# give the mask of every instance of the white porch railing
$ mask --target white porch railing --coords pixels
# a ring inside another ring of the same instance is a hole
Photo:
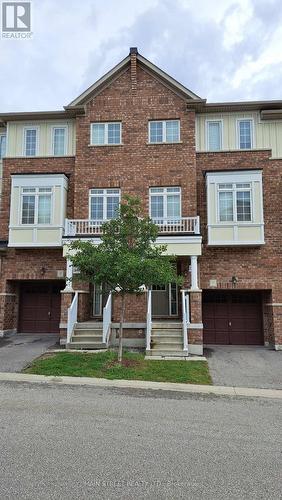
[[[68,345],[71,341],[72,336],[75,326],[77,322],[78,299],[78,292],[75,292],[75,294],[70,307],[68,308],[68,312],[67,333],[67,343]]]
[[[147,313],[147,319],[146,338],[146,350],[148,350],[148,352],[151,348],[151,340],[152,320],[152,291],[150,290],[148,290],[148,294]]]
[[[190,323],[190,319],[189,300],[189,296],[187,290],[183,290],[181,291],[182,297],[182,306],[183,326],[183,350],[188,352],[188,327]]]
[[[199,234],[199,216],[194,217],[183,217],[171,219],[152,219],[155,224],[159,227],[159,233],[184,233]]]
[[[105,306],[103,309],[103,344],[104,342],[108,346],[111,328],[112,310],[112,293],[110,292]]]
[[[199,216],[194,217],[183,217],[171,219],[153,219],[153,222],[159,227],[159,234],[173,234],[177,233],[184,234],[199,234],[200,230]],[[79,236],[88,236],[94,235],[98,236],[102,234],[102,225],[107,221],[103,220],[79,219],[65,219],[65,231],[63,235],[72,237]]]

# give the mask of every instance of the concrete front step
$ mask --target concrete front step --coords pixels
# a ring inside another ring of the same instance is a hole
[[[103,326],[103,323],[99,322],[78,322],[75,327],[76,330],[86,330],[84,329],[91,330],[98,330],[98,331],[102,330]]]
[[[87,335],[75,335],[73,336],[72,337],[71,342],[76,343],[86,343],[90,342],[98,343],[102,343],[102,336],[100,335],[96,337],[95,336]]]
[[[151,338],[151,341],[154,346],[157,345],[162,344],[166,345],[167,344],[179,345],[183,346],[183,340],[184,339],[175,337],[159,338],[159,337],[157,338],[153,337],[155,338]]]
[[[72,342],[67,346],[69,350],[70,349],[94,349],[92,350],[99,349],[105,349],[106,351],[107,347],[106,344],[102,342]]]
[[[95,337],[101,337],[103,333],[102,330],[98,330],[82,329],[75,329],[73,334],[74,336],[83,335],[81,336],[85,335]]]
[[[182,352],[183,350],[183,346],[173,345],[168,346],[166,345],[157,345],[159,346],[152,347],[151,351],[154,352],[158,351],[171,352],[171,351],[176,352]]]
[[[182,332],[174,331],[163,331],[165,332],[153,331],[151,335],[152,338],[176,338],[183,339],[183,334]]]
[[[171,329],[176,330],[181,330],[182,328],[182,323],[166,322],[153,322],[152,325],[152,330],[156,330],[154,329],[161,330]]]
[[[165,349],[151,349],[150,351],[146,351],[146,357],[162,357],[160,358],[167,357],[180,357],[178,358],[186,357],[188,356],[188,352],[183,350],[184,349],[179,350]]]
[[[183,361],[191,361],[191,356],[190,358],[187,353],[185,356],[181,355],[169,355],[171,354],[163,355],[156,355],[152,354],[151,356],[147,354],[146,353],[145,360],[154,360],[158,361],[162,360],[169,361],[178,361],[176,360]]]

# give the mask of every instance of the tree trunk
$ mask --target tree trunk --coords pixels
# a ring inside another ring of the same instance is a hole
[[[123,325],[124,321],[125,305],[125,294],[122,294],[121,299],[121,304],[120,319],[119,338],[118,358],[118,362],[121,363],[122,361],[122,356],[123,350],[122,346],[123,336]]]

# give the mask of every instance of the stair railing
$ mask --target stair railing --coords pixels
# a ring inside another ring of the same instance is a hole
[[[72,302],[69,308],[68,309],[67,332],[67,343],[68,345],[71,341],[75,326],[77,322],[78,301],[78,292],[75,292]]]
[[[183,290],[181,291],[182,297],[182,315],[183,327],[182,325],[183,333],[183,350],[188,352],[188,326],[190,323],[189,299],[189,296],[187,290]]]
[[[148,290],[148,294],[147,311],[147,319],[146,338],[146,350],[148,350],[149,351],[151,347],[151,340],[152,320],[152,290]]]
[[[111,328],[112,308],[112,292],[110,292],[105,306],[103,309],[103,344],[104,342],[108,348],[110,334]]]

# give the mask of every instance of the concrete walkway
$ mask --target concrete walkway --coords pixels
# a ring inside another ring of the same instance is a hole
[[[54,345],[59,341],[58,335],[52,334],[18,334],[12,335],[0,339],[0,372],[19,372],[29,363],[35,358],[41,355]]]
[[[210,346],[204,350],[204,354],[207,358],[212,379],[215,385],[257,388],[282,389],[282,351],[276,351],[256,346],[218,346],[220,345]]]

